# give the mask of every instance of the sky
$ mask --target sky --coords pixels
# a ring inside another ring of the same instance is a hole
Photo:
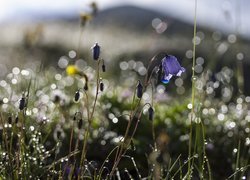
[[[250,37],[250,22],[248,19],[250,16],[250,0],[197,0],[197,18],[198,24],[208,26],[214,29],[219,29],[230,33],[237,32]],[[16,21],[29,20],[33,20],[37,17],[47,17],[59,16],[76,15],[83,11],[88,11],[88,6],[92,0],[0,0],[0,23],[6,22],[11,23]],[[124,4],[129,5],[133,5],[154,10],[177,18],[191,23],[193,22],[194,14],[194,8],[195,0],[96,0],[96,1],[100,8],[103,9]]]

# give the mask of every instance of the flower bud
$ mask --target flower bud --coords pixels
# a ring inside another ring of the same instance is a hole
[[[25,108],[25,98],[23,96],[19,102],[19,109],[22,110]]]
[[[137,88],[137,96],[138,98],[142,98],[143,91],[143,87],[140,81],[138,81]]]
[[[150,121],[153,121],[154,115],[154,111],[152,107],[151,106],[148,110],[148,116]]]
[[[103,91],[104,89],[104,83],[102,82],[100,82],[100,91]]]
[[[80,92],[78,91],[80,90],[76,91],[75,96],[75,101],[78,101],[80,97]]]
[[[105,64],[102,64],[102,71],[105,72],[106,72],[106,69]]]
[[[97,42],[92,48],[93,55],[93,59],[96,60],[98,60],[100,55],[100,47]]]

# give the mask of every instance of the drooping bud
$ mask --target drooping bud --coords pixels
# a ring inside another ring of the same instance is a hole
[[[22,110],[25,108],[25,97],[24,96],[20,99],[19,104],[19,109]]]
[[[104,63],[102,65],[102,71],[105,72],[106,72],[106,67]]]
[[[86,82],[83,89],[86,91],[88,90],[88,86],[87,82]]]
[[[151,106],[148,110],[148,116],[150,121],[153,121],[154,115],[154,111],[152,107]]]
[[[100,55],[100,47],[97,42],[92,48],[93,55],[93,59],[96,60],[98,60]]]
[[[79,118],[78,125],[78,129],[81,129],[83,124],[83,122],[82,117],[80,120]]]
[[[101,80],[100,85],[100,91],[103,91],[104,89],[104,84]]]
[[[143,92],[143,87],[140,81],[138,81],[137,88],[137,96],[138,98],[142,98]]]
[[[74,99],[76,100],[74,101],[78,101],[80,97],[80,92],[78,91],[80,90],[76,91]]]

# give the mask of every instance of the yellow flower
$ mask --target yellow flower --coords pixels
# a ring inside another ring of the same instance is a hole
[[[78,68],[74,65],[69,65],[68,67],[67,65],[66,71],[67,75],[80,75],[81,73]]]

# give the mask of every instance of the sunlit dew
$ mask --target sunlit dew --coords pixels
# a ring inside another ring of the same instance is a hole
[[[250,138],[248,136],[245,140],[245,145],[248,146],[250,145]]]
[[[243,99],[241,98],[237,98],[237,103],[239,104],[243,103]]]
[[[192,104],[190,102],[187,106],[188,109],[192,109]]]
[[[228,128],[229,129],[233,129],[236,125],[236,123],[234,122],[228,122],[230,123],[226,123],[226,124]]]
[[[62,77],[61,74],[57,74],[56,73],[55,78],[57,81],[61,80]]]
[[[29,71],[24,69],[24,70],[21,71],[21,74],[24,76],[29,76],[30,74],[30,72]]]
[[[42,95],[41,100],[42,103],[47,104],[49,101],[49,96],[47,95]]]
[[[234,147],[233,152],[234,154],[238,152],[239,151],[235,148]]]
[[[212,94],[214,91],[215,90],[211,87],[207,87],[206,92],[208,94]]]
[[[139,62],[136,62],[136,65],[134,69],[135,71],[136,69],[137,73],[140,67],[144,67],[143,63],[141,61],[137,61]]]
[[[56,89],[57,85],[56,87],[56,84],[52,83],[54,84],[51,84],[50,88],[51,86],[51,89],[54,89],[52,90]]]
[[[118,117],[117,119],[116,117],[112,119],[112,121],[114,124],[118,123]]]
[[[12,84],[17,84],[17,79],[13,78],[11,81]]]
[[[139,67],[138,72],[141,76],[142,76],[146,75],[147,71],[147,69],[143,66],[141,67]]]
[[[222,105],[221,108],[221,112],[225,114],[228,112],[228,107],[226,105]]]
[[[12,70],[12,73],[16,75],[18,75],[20,73],[20,69],[18,67],[14,67]]]
[[[9,102],[8,98],[3,98],[2,102],[3,100],[3,104],[4,102],[5,104]]]
[[[160,23],[159,23],[155,29],[158,34],[160,34],[164,32],[164,30],[165,32],[168,27],[167,23],[166,22],[162,22]]]
[[[166,88],[164,88],[166,87],[162,85],[158,85],[156,89],[157,92],[161,94],[163,94],[164,93]]]
[[[63,69],[67,67],[68,63],[68,61],[67,57],[63,56],[59,59],[58,64],[58,66]]]
[[[164,84],[168,84],[169,82],[169,80],[163,79],[160,81]]]
[[[198,37],[202,40],[205,38],[205,34],[201,31],[199,31],[196,33]]]
[[[221,82],[218,81],[214,82],[213,86],[214,88],[218,88],[220,84],[220,83]]]
[[[237,103],[236,108],[238,111],[241,110],[242,110],[242,104],[238,104]]]
[[[149,100],[150,97],[148,93],[146,92],[145,92],[142,97],[142,99],[146,100],[145,101]]]
[[[217,117],[219,121],[223,121],[225,117],[225,115],[221,113],[220,112],[217,116]]]
[[[30,126],[29,130],[30,128],[30,131],[34,131],[35,130],[34,126]]]
[[[201,65],[205,64],[204,63],[204,58],[202,57],[197,57],[196,62],[196,64]]]
[[[176,92],[181,95],[182,94],[186,93],[185,92],[185,89],[182,85],[181,87],[177,87]]]
[[[244,54],[242,53],[237,53],[236,57],[238,61],[239,60],[243,60],[244,58]]]
[[[31,115],[32,111],[29,109],[26,110],[26,115],[29,116]]]
[[[113,113],[109,113],[108,115],[109,119],[111,119],[115,118],[115,115]]]
[[[212,38],[216,41],[217,41],[221,40],[222,36],[221,32],[217,31],[215,31],[214,33],[213,31]]]
[[[200,37],[196,36],[196,37],[192,39],[193,44],[195,42],[196,45],[199,45],[201,41]]]
[[[74,58],[76,57],[76,52],[74,50],[70,50],[72,51],[69,51],[68,56],[69,54],[69,57],[73,59]]]
[[[72,86],[74,82],[74,78],[70,76],[67,76],[65,80],[66,81],[65,86]]]
[[[220,44],[217,48],[217,52],[220,54],[224,54],[228,49],[228,43],[224,42]]]
[[[248,133],[250,132],[250,128],[245,128],[245,132]]]
[[[156,29],[158,25],[162,22],[162,20],[158,18],[154,18],[152,21],[152,26],[155,30]]]
[[[130,60],[129,62],[128,60],[129,69],[135,69],[136,67],[136,62],[134,60]]]
[[[34,114],[38,113],[38,109],[37,108],[33,108],[32,111]]]
[[[177,78],[175,81],[175,85],[178,87],[181,87],[183,84],[183,80],[181,78]]]
[[[185,54],[188,59],[191,59],[193,56],[193,51],[191,50],[187,50]]]
[[[216,112],[214,108],[210,108],[209,110],[209,114],[212,115],[214,115]]]
[[[202,112],[204,115],[208,115],[208,111],[209,112],[207,108],[204,108],[202,111]]]
[[[235,43],[237,39],[236,35],[234,34],[230,34],[227,39],[228,39],[228,42],[231,43]]]
[[[3,87],[4,87],[8,84],[7,83],[5,80],[1,80],[0,82],[0,86]]]
[[[82,59],[78,59],[75,63],[76,66],[80,69],[84,69],[87,65],[87,63]]]
[[[228,137],[233,137],[233,132],[231,131],[230,130],[227,134]]]
[[[200,64],[196,65],[195,65],[194,69],[196,73],[200,73],[204,70],[203,69],[202,65],[198,65]]]

